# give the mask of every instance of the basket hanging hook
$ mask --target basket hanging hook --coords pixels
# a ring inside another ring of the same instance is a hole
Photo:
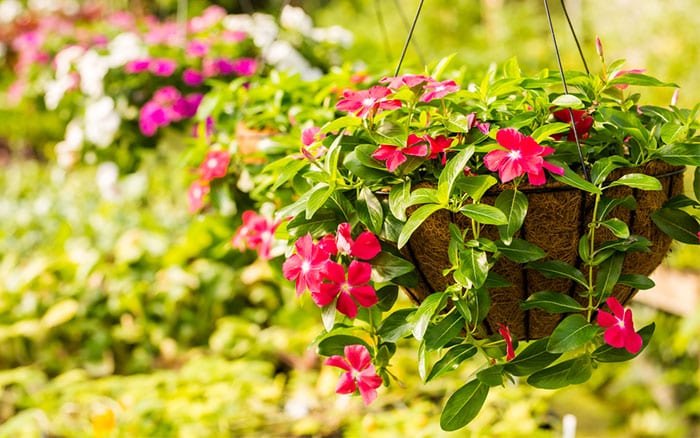
[[[418,5],[417,10],[410,28],[405,42],[397,65],[394,76],[398,76],[403,62],[409,45],[410,43],[418,20],[425,0],[420,0]]]
[[[544,0],[544,4],[550,31],[552,37],[555,54],[562,83],[564,92],[565,94],[569,94],[568,87],[562,63],[551,15],[548,0]],[[574,115],[572,109],[568,107],[571,127],[577,148],[579,159],[581,163],[583,175],[586,180],[590,182],[591,180],[585,161],[579,136],[576,128]],[[569,22],[572,33],[576,36],[570,21]],[[562,5],[564,5],[564,0],[562,0]],[[568,12],[567,15],[567,21],[568,19]]]

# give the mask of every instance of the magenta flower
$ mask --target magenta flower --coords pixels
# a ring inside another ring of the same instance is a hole
[[[440,99],[449,94],[460,90],[460,87],[452,80],[448,80],[446,81],[432,81],[428,82],[425,86],[425,93],[421,96],[420,101],[423,102],[429,102],[435,99]]]
[[[148,70],[151,63],[150,59],[135,59],[137,60],[130,61],[126,64],[124,68],[127,73],[133,74],[142,72]]]
[[[343,223],[338,226],[337,233],[335,239],[335,247],[338,252],[353,256],[363,260],[369,260],[373,258],[381,252],[381,247],[377,238],[373,233],[366,231],[360,234],[356,240],[353,240],[351,236],[351,227],[349,223]]]
[[[393,109],[400,108],[403,104],[398,100],[390,100],[385,98],[392,93],[389,88],[381,86],[375,86],[367,90],[361,90],[356,92],[351,90],[344,90],[343,97],[336,105],[336,109],[353,113],[357,116],[363,118],[375,113],[381,109]]]
[[[616,348],[620,348],[624,347],[629,353],[636,354],[641,349],[643,341],[641,337],[634,329],[632,317],[632,311],[624,308],[615,297],[610,297],[605,302],[613,313],[611,314],[602,310],[598,311],[597,321],[600,326],[606,329],[604,333],[604,341],[609,345]]]
[[[387,169],[391,172],[393,172],[403,163],[407,160],[406,155],[421,157],[427,156],[429,152],[428,147],[428,142],[423,138],[419,137],[414,134],[410,134],[407,140],[407,143],[405,147],[401,147],[393,145],[383,144],[372,154],[372,157],[380,161],[385,161]]]
[[[153,136],[157,131],[160,126],[168,125],[169,121],[166,112],[157,102],[149,101],[141,108],[139,116],[139,126],[142,133],[147,136]]]
[[[391,77],[384,77],[378,82],[383,83],[387,83],[387,87],[393,90],[398,90],[405,86],[409,88],[414,88],[429,82],[433,80],[425,75],[407,74],[406,75]]]
[[[155,102],[161,105],[168,106],[172,106],[177,100],[181,98],[181,93],[173,86],[166,86],[160,88],[154,92],[152,99]]]
[[[437,158],[442,153],[442,165],[445,165],[447,157],[447,149],[451,147],[453,139],[442,135],[434,138],[426,134],[423,138],[429,142],[430,148],[430,154],[428,157],[429,159],[433,159]]]
[[[336,310],[351,318],[355,318],[358,311],[356,300],[362,307],[369,307],[379,302],[374,287],[368,284],[371,276],[371,264],[354,260],[349,265],[347,275],[343,266],[333,261],[327,261],[321,271],[322,278],[329,281],[321,283],[319,290],[315,294],[312,290],[312,298],[319,308],[330,304],[337,298]]]
[[[338,355],[332,356],[325,360],[325,365],[334,366],[342,369],[346,371],[341,377],[336,388],[336,393],[341,394],[351,394],[358,390],[366,406],[376,399],[377,393],[376,389],[382,385],[382,379],[377,374],[374,366],[371,362],[371,358],[368,349],[363,345],[348,345],[344,347],[344,353],[345,357]]]
[[[572,110],[575,129],[579,139],[584,139],[588,137],[591,128],[593,124],[594,120],[585,110]],[[571,124],[571,114],[569,109],[561,109],[553,112],[552,114],[557,120]],[[573,129],[570,129],[567,136],[567,141],[574,142],[576,138]],[[564,134],[553,134],[552,138],[558,141],[562,139]]]
[[[203,181],[210,181],[216,178],[220,178],[226,176],[231,157],[228,151],[209,151],[200,166],[199,169]]]
[[[315,245],[310,234],[300,237],[295,243],[296,253],[289,257],[283,264],[282,269],[284,277],[288,280],[295,280],[295,286],[297,297],[307,290],[313,293],[319,293],[322,280],[320,272],[330,255],[319,245]]]
[[[309,146],[318,141],[326,137],[326,134],[319,134],[321,128],[313,126],[303,130],[301,139],[304,146]]]
[[[203,82],[204,78],[204,75],[198,71],[192,68],[188,68],[183,71],[182,78],[184,83],[189,86],[194,87],[200,86]]]
[[[231,242],[233,247],[240,250],[249,249],[256,250],[260,258],[268,261],[271,257],[270,253],[274,238],[274,233],[280,222],[272,221],[261,215],[259,215],[254,211],[249,210],[242,214],[243,223],[236,232],[233,237]]]
[[[533,138],[522,134],[512,127],[498,130],[496,141],[507,150],[497,149],[490,152],[484,157],[484,163],[489,170],[499,172],[499,177],[503,183],[510,181],[527,173],[530,185],[542,185],[546,183],[544,168],[557,175],[563,175],[564,169],[546,162],[543,157],[553,153],[555,149],[537,144]]]
[[[204,203],[204,197],[209,193],[210,189],[209,185],[205,182],[200,180],[195,180],[190,186],[188,190],[188,208],[190,213],[195,213],[199,211],[203,207]]]
[[[498,331],[500,335],[504,338],[506,345],[506,360],[508,361],[512,360],[515,356],[512,337],[509,329],[510,328],[500,323],[498,325]]]
[[[232,72],[239,76],[251,76],[255,74],[257,70],[258,66],[258,62],[253,58],[242,58],[235,60],[232,64]]]
[[[161,58],[163,59],[152,59],[150,63],[148,68],[150,72],[157,76],[167,77],[172,75],[176,69],[177,65],[176,61],[169,59]]]
[[[199,93],[192,93],[175,101],[172,107],[175,114],[171,118],[173,122],[184,118],[190,118],[194,116],[203,98],[203,94]]]
[[[189,57],[199,58],[203,57],[208,54],[210,48],[208,43],[200,40],[194,40],[189,42],[185,50],[186,55]]]

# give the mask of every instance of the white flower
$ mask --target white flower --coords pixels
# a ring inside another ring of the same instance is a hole
[[[302,8],[287,5],[284,7],[280,16],[280,24],[287,29],[298,31],[303,35],[309,35],[313,29],[313,23],[311,17],[305,13]]]
[[[55,151],[58,164],[64,168],[70,168],[76,163],[79,157],[79,152],[82,148],[84,139],[83,131],[81,126],[83,122],[79,119],[73,119],[68,124],[66,128],[64,140],[56,144]]]
[[[19,1],[15,0],[0,0],[0,22],[7,23],[11,22],[22,13],[22,5]]]
[[[96,183],[103,198],[110,200],[115,200],[119,199],[119,188],[118,184],[119,176],[119,167],[113,162],[104,162],[97,167],[96,174]]]
[[[106,58],[101,56],[93,50],[89,50],[77,61],[77,68],[80,75],[80,87],[82,92],[91,97],[100,97],[103,93],[104,87],[103,80],[109,68]]]
[[[115,104],[111,97],[105,96],[86,104],[85,111],[85,136],[87,140],[99,147],[104,148],[111,144],[120,125],[121,119],[119,115],[115,110]]]
[[[71,70],[74,63],[85,53],[85,49],[83,47],[76,45],[72,45],[59,51],[56,55],[54,59],[56,75],[58,77],[67,75]]]
[[[260,13],[256,13],[252,15],[238,14],[240,15],[229,15],[222,20],[222,24],[226,29],[234,31],[241,31],[250,35],[254,43],[258,47],[267,47],[275,41],[279,33],[279,29],[273,17],[269,15]]]
[[[148,56],[148,53],[141,38],[133,32],[126,32],[118,35],[108,44],[109,52],[107,59],[107,63],[111,68],[123,66],[130,61]]]
[[[303,80],[315,80],[321,77],[323,73],[320,69],[314,67],[289,43],[285,41],[276,41],[263,51],[263,56],[267,62],[275,66],[277,69],[299,74]]]
[[[346,48],[352,46],[354,39],[354,34],[341,26],[330,26],[332,27],[320,28],[314,28],[309,36],[317,42],[327,42],[333,44],[339,45]]]
[[[44,98],[45,105],[48,110],[55,110],[67,91],[73,87],[74,83],[74,79],[67,75],[65,75],[54,80],[50,80],[45,83],[44,88],[45,93]]]

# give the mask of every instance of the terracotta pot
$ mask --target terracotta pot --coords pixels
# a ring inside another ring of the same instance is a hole
[[[244,122],[239,122],[236,126],[235,138],[237,143],[239,153],[243,162],[247,164],[261,164],[266,162],[265,158],[261,154],[259,143],[279,133],[279,132],[271,128],[257,129],[252,129],[247,127]]]
[[[522,186],[518,189],[526,194],[529,202],[528,212],[523,227],[516,236],[539,246],[547,253],[546,260],[560,260],[578,267],[583,266],[578,256],[578,243],[581,236],[585,233],[592,214],[593,198],[585,192],[557,182],[551,182],[543,186]],[[536,271],[502,257],[494,267],[495,272],[510,280],[513,286],[490,289],[491,309],[486,319],[484,329],[491,335],[500,323],[508,325],[513,335],[521,339],[538,339],[549,335],[563,316],[550,314],[540,310],[522,311],[519,306],[529,295],[544,290],[559,291],[580,300],[584,304],[576,284],[567,279],[546,279]],[[632,194],[637,199],[637,209],[631,211],[618,206],[609,217],[617,217],[628,224],[631,234],[643,236],[652,242],[651,252],[629,252],[625,259],[622,272],[649,275],[662,261],[669,251],[672,239],[657,228],[651,220],[650,214],[661,207],[666,200],[683,192],[683,167],[672,166],[662,162],[652,162],[640,168],[614,172],[608,180],[614,180],[627,173],[643,173],[657,177],[663,185],[662,191],[644,191],[621,186],[606,190],[605,196],[619,198]],[[420,279],[417,287],[406,291],[414,302],[419,303],[431,293],[443,290],[454,280],[441,274],[450,265],[448,255],[449,223],[454,222],[464,230],[469,224],[468,218],[442,210],[433,214],[416,230],[402,252],[415,266]],[[637,291],[619,284],[612,293],[622,303],[627,302]],[[492,205],[498,194],[510,186],[506,185],[489,192],[482,201]],[[613,238],[612,233],[601,227],[595,232],[601,243]],[[495,240],[499,238],[496,227],[488,226],[481,236]]]

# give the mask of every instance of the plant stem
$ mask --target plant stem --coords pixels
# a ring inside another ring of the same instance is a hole
[[[597,220],[598,209],[601,198],[601,194],[595,194],[594,206],[591,221],[589,224],[588,235],[589,252],[588,277],[588,298],[587,319],[590,323],[593,310],[593,297],[595,289],[595,283],[593,269],[593,259],[595,251],[595,231],[598,226],[598,218]]]

